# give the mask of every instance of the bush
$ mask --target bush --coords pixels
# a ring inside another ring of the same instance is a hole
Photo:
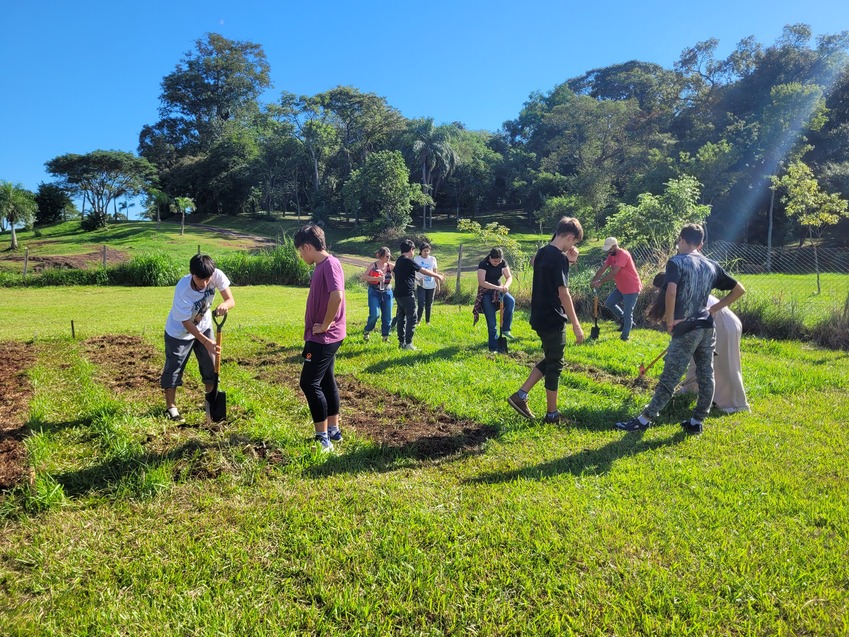
[[[120,264],[108,270],[109,274],[109,283],[113,285],[140,286],[146,286],[155,287],[176,285],[177,281],[187,273],[187,265],[180,264],[171,256],[161,253],[152,253],[136,256],[131,261]]]
[[[294,285],[305,285],[309,282],[310,268],[299,257],[292,241],[287,236],[281,245],[271,250],[260,252],[252,256],[246,253],[235,253],[222,258],[217,265],[228,277],[234,285],[260,285],[265,284]]]
[[[810,333],[811,340],[824,347],[835,349],[849,350],[849,296],[848,294],[843,309],[834,309],[832,315],[818,323],[813,327]]]

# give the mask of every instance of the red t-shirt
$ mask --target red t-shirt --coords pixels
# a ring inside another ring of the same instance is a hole
[[[603,265],[613,268],[617,267],[621,268],[615,276],[615,284],[617,289],[623,294],[629,294],[638,293],[642,290],[642,285],[633,260],[629,252],[619,247],[617,254],[608,256]]]

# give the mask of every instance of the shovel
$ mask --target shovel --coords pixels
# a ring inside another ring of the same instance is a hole
[[[639,374],[638,379],[643,378],[650,368],[654,366],[657,361],[667,353],[668,347],[665,349],[646,366],[641,363],[639,367]]]
[[[504,304],[503,299],[500,305],[499,335],[497,345],[497,349],[498,353],[504,354],[508,354],[508,348],[507,339],[502,332],[503,326]]]
[[[599,316],[598,307],[599,300],[597,290],[594,290],[593,311],[594,322],[594,326],[591,330],[590,338],[594,340],[599,338],[600,333],[600,329],[598,323],[598,314]]]
[[[216,326],[216,343],[219,349],[219,354],[216,356],[214,366],[214,386],[212,390],[205,395],[205,408],[208,419],[212,422],[220,422],[226,419],[226,393],[219,390],[219,377],[221,353],[220,348],[223,340],[222,329],[228,315],[226,313],[219,322],[213,313],[212,319]]]

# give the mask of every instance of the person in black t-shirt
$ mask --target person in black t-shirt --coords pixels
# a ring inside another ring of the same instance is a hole
[[[513,339],[510,333],[515,305],[514,297],[509,294],[508,290],[512,282],[512,275],[509,267],[503,257],[503,251],[499,248],[492,248],[488,256],[479,263],[477,272],[478,290],[475,306],[479,305],[486,318],[488,330],[488,345],[489,351],[494,353],[498,351],[498,329],[496,316],[500,308],[499,304],[503,304],[504,308],[503,323],[501,327],[501,334],[509,339]],[[502,275],[505,280],[501,283]]]
[[[558,223],[555,234],[550,243],[539,250],[534,258],[534,268],[530,323],[541,339],[544,357],[533,369],[522,387],[506,400],[519,413],[529,419],[535,418],[528,406],[528,392],[543,378],[546,391],[546,410],[545,422],[556,423],[561,420],[557,405],[559,378],[564,366],[563,355],[566,341],[565,324],[567,320],[571,323],[577,344],[583,343],[584,334],[577,317],[568,286],[569,267],[577,262],[579,252],[575,246],[584,238],[581,223],[575,218],[563,217]]]
[[[416,350],[412,343],[416,324],[415,286],[416,272],[444,281],[443,275],[422,267],[413,261],[414,243],[409,240],[403,240],[400,245],[401,256],[396,262],[394,266],[395,285],[394,294],[396,304],[397,330],[400,348],[408,350]]]

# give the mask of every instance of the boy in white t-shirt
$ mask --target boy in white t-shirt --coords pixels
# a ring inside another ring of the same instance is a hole
[[[211,308],[216,289],[220,292],[223,300],[214,310],[216,316],[224,316],[235,304],[230,288],[230,281],[224,273],[216,268],[213,259],[207,255],[197,254],[190,261],[190,274],[182,278],[176,285],[171,309],[165,325],[165,366],[162,373],[160,384],[164,391],[167,417],[176,422],[185,422],[176,405],[176,388],[182,384],[182,378],[190,353],[194,350],[207,394],[214,389],[214,357],[220,354],[220,350],[212,336],[212,323]]]
[[[434,277],[417,272],[416,277],[417,313],[417,324],[421,323],[423,313],[427,325],[429,325],[431,316],[431,310],[435,293],[438,285],[438,280]],[[427,242],[421,244],[419,255],[414,257],[413,261],[418,264],[421,268],[437,272],[437,258],[431,255],[431,246]]]

